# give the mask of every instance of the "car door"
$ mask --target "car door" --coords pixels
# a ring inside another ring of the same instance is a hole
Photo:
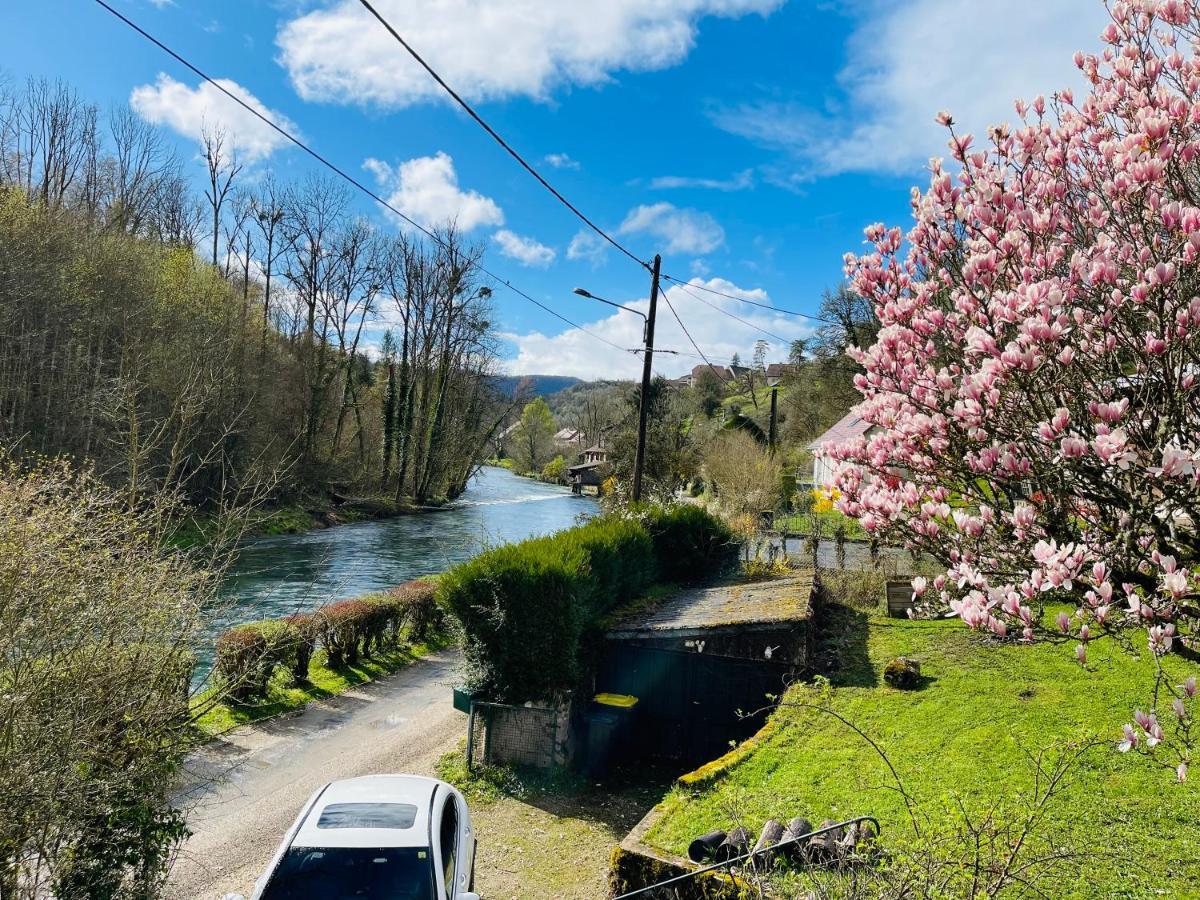
[[[441,808],[437,829],[438,855],[443,881],[444,900],[455,900],[458,892],[457,878],[459,874],[459,813],[457,801],[453,794],[448,794]]]

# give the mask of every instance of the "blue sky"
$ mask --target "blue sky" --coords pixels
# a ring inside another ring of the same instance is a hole
[[[863,226],[875,221],[907,225],[910,187],[924,184],[927,158],[945,155],[945,137],[932,118],[943,107],[974,133],[1013,117],[1012,99],[1079,83],[1069,57],[1075,48],[1093,47],[1105,19],[1100,0],[851,0],[376,0],[376,6],[489,121],[575,203],[644,259],[662,252],[664,272],[719,290],[803,312],[816,312],[822,291],[839,283],[843,253],[861,248]],[[649,277],[628,259],[597,247],[575,220],[446,98],[354,0],[111,0],[112,4],[216,78],[226,78],[276,116],[285,117],[315,148],[383,193],[412,217],[432,225],[450,216],[487,250],[487,265],[538,299],[624,348],[640,344],[641,320],[571,295],[574,286],[645,309]],[[0,67],[9,77],[60,76],[100,104],[129,103],[172,135],[197,175],[196,142],[202,122],[224,124],[250,170],[299,177],[313,166],[300,152],[284,145],[90,0],[41,0],[11,13],[0,37]],[[501,287],[495,293],[509,371],[629,378],[640,369],[636,358],[590,339]],[[807,333],[806,321],[676,286],[669,295],[695,340],[714,361],[749,355],[757,338],[771,342],[770,359],[784,358],[784,341]],[[658,347],[692,350],[668,312],[660,306]],[[672,376],[699,360],[661,355],[655,368]],[[360,212],[394,228],[379,209],[363,197]],[[747,326],[698,300],[697,296],[763,330]]]

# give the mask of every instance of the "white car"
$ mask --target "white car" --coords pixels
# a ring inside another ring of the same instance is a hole
[[[316,792],[305,805],[252,894],[254,900],[480,900],[473,890],[476,842],[465,800],[453,786],[435,779],[406,775],[374,775],[332,782]]]

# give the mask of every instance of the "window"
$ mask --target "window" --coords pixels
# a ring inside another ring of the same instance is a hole
[[[316,827],[320,829],[358,828],[394,829],[407,829],[413,826],[418,810],[415,805],[395,803],[331,803],[322,810]]]
[[[451,795],[443,807],[440,827],[439,842],[442,858],[446,896],[447,900],[452,900],[455,896],[455,886],[454,881],[456,872],[457,860],[458,817],[455,798]]]
[[[263,900],[330,900],[334,898],[354,898],[358,900],[435,900],[435,885],[431,854],[427,848],[333,848],[291,847],[273,872],[263,892]]]

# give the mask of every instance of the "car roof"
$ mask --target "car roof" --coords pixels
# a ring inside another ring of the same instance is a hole
[[[442,783],[435,779],[408,775],[372,775],[332,782],[323,789],[309,810],[291,842],[292,847],[430,847],[430,809],[437,791]],[[323,811],[331,805],[346,803],[381,803],[406,804],[416,808],[412,826],[407,828],[317,828]]]

